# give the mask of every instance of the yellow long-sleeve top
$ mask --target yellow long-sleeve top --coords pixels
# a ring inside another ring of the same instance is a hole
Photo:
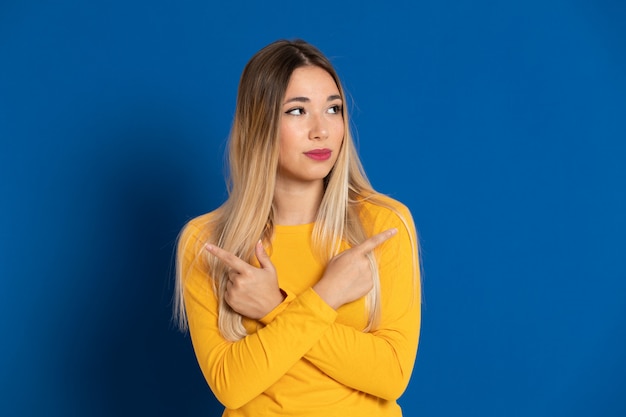
[[[184,280],[184,299],[193,346],[201,369],[213,393],[225,407],[224,416],[309,416],[340,417],[401,416],[402,412],[396,401],[406,388],[414,365],[420,327],[420,300],[419,267],[414,260],[416,236],[411,216],[407,207],[385,196],[383,200],[395,210],[364,202],[361,219],[369,236],[393,227],[398,228],[398,234],[376,248],[381,288],[381,315],[379,324],[371,332],[362,332],[368,322],[364,297],[334,310],[319,297],[311,287],[322,277],[325,267],[314,255],[311,244],[313,224],[290,226],[275,225],[271,245],[270,258],[276,269],[280,288],[287,293],[286,300],[259,321],[243,318],[248,335],[235,343],[224,339],[218,330],[217,303],[205,262],[194,262],[204,244],[198,240],[205,236],[211,213],[192,219],[184,229],[180,239],[179,254]]]

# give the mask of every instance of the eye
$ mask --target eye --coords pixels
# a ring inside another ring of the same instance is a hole
[[[330,107],[328,111],[329,113],[334,114],[341,114],[342,110],[342,106],[340,105],[333,105],[335,106]]]
[[[296,107],[298,108],[293,108],[289,110],[288,110],[284,113],[291,115],[303,115],[304,113],[304,109],[301,107]]]

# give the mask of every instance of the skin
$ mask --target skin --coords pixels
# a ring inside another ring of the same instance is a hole
[[[279,128],[279,168],[277,174],[274,201],[276,224],[286,225],[303,224],[313,222],[324,192],[323,180],[331,170],[337,159],[344,138],[344,123],[342,113],[343,102],[334,79],[324,70],[318,67],[307,66],[294,69],[284,96]],[[327,148],[331,153],[329,158],[323,161],[311,159],[305,152]]]
[[[278,186],[284,188],[300,188],[307,183],[319,186],[335,164],[344,136],[344,123],[342,113],[343,102],[338,89],[332,77],[320,67],[307,66],[298,68],[292,73],[283,102],[279,128],[279,167],[276,180]],[[305,153],[316,149],[327,149],[331,151],[331,156],[328,160],[318,161],[307,157]]]
[[[318,67],[308,66],[298,68],[293,72],[285,94],[279,128],[279,168],[277,174],[274,201],[276,223],[285,225],[310,223],[314,220],[324,192],[323,180],[335,164],[344,137],[344,127],[341,109],[343,103],[333,78],[324,70]],[[275,269],[261,242],[258,242],[254,251],[260,267],[253,266],[233,254],[213,245],[207,245],[206,250],[226,264],[230,269],[226,289],[225,300],[234,311],[252,319],[261,319],[283,301]],[[367,254],[397,233],[397,229],[391,229],[373,236],[361,243],[339,254],[330,260],[321,279],[312,289],[329,305],[334,309],[365,296],[373,287],[372,277]],[[306,156],[307,151],[325,149],[330,150],[330,157],[325,160],[316,160]]]

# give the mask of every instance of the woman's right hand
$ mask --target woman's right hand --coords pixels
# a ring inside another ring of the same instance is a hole
[[[330,260],[321,279],[313,288],[316,293],[328,304],[334,309],[365,296],[373,287],[372,274],[369,260],[367,256],[370,252],[390,238],[397,234],[397,229],[393,228],[373,236],[359,244],[337,255]]]
[[[251,265],[229,252],[214,245],[207,245],[206,249],[229,267],[228,278],[224,300],[234,311],[249,318],[258,320],[266,315],[285,299],[284,298],[279,287],[275,268],[260,241],[255,245],[255,252],[260,268]]]

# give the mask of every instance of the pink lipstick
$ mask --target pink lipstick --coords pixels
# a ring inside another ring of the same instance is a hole
[[[322,161],[326,160],[330,158],[332,151],[329,149],[324,149],[315,149],[304,153],[306,156],[310,158],[315,160]]]

